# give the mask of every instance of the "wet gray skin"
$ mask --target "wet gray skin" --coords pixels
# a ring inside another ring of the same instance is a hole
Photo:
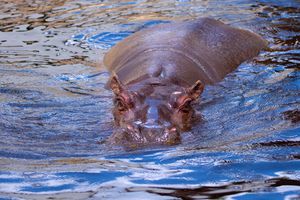
[[[231,27],[217,20],[206,18],[201,18],[196,20],[159,25],[136,33],[114,46],[105,56],[104,63],[112,75],[108,84],[115,95],[113,113],[117,129],[109,139],[111,143],[130,145],[168,144],[170,145],[180,143],[181,138],[180,133],[191,129],[194,122],[199,121],[193,107],[204,89],[204,85],[213,84],[223,79],[226,75],[234,70],[244,61],[257,55],[261,49],[266,48],[267,42],[259,36],[252,32]]]

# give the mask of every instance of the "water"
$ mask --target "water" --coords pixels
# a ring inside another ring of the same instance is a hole
[[[296,0],[287,1],[263,0],[254,1],[244,0],[217,1],[213,0],[200,1],[186,0],[146,1],[105,1],[87,0],[19,1],[5,0],[1,2],[0,15],[0,199],[44,199],[48,198],[81,199],[204,199],[212,198],[233,199],[300,199],[300,91],[299,73],[300,55],[300,3]],[[160,147],[132,150],[108,146],[103,142],[112,133],[113,127],[112,116],[110,112],[112,105],[112,93],[103,88],[109,76],[101,64],[104,53],[120,40],[143,28],[176,20],[194,19],[202,16],[210,16],[232,25],[251,30],[258,33],[268,40],[270,48],[252,61],[243,64],[220,83],[206,88],[197,110],[201,112],[204,122],[198,125],[190,132],[183,134],[183,143],[176,146]]]

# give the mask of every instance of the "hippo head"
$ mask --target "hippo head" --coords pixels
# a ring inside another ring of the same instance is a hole
[[[192,105],[198,98],[203,91],[204,85],[199,81],[190,87],[184,87],[165,80],[163,84],[160,80],[152,81],[146,81],[135,84],[123,85],[115,74],[110,81],[110,87],[115,95],[113,113],[114,118],[117,129],[109,139],[113,143],[133,146],[131,147],[142,146],[152,144],[163,145],[170,145],[180,143],[181,139],[180,132],[190,130],[192,124],[197,118]]]

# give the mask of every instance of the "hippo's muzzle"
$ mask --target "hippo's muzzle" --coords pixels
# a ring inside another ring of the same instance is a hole
[[[141,146],[154,145],[152,144],[159,145],[172,145],[180,143],[181,139],[179,132],[175,127],[170,128],[166,128],[161,126],[155,126],[150,127],[143,124],[135,124],[133,125],[129,125],[128,124],[126,128],[120,128],[115,131],[112,137],[112,138],[115,143],[124,145],[129,146]]]

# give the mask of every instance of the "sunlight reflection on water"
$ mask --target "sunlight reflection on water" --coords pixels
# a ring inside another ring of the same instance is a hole
[[[299,199],[300,173],[299,106],[300,99],[299,64],[300,60],[299,41],[299,1],[282,1],[260,0],[256,2],[235,0],[229,2],[209,1],[126,1],[121,3],[117,1],[67,1],[63,0],[26,2],[5,0],[0,17],[0,199],[68,198],[81,199],[115,199],[145,198],[149,199],[212,198],[251,199],[255,198],[286,199]],[[229,75],[220,83],[206,88],[201,102],[197,108],[203,116],[204,122],[198,125],[190,132],[183,135],[183,143],[173,147],[160,147],[132,150],[106,146],[103,142],[112,132],[113,127],[111,111],[112,101],[112,93],[104,88],[109,75],[99,63],[105,52],[120,40],[141,29],[175,20],[185,20],[202,16],[211,16],[230,24],[255,31],[264,36],[270,43],[270,50],[261,53],[253,62],[244,63],[233,73]]]

